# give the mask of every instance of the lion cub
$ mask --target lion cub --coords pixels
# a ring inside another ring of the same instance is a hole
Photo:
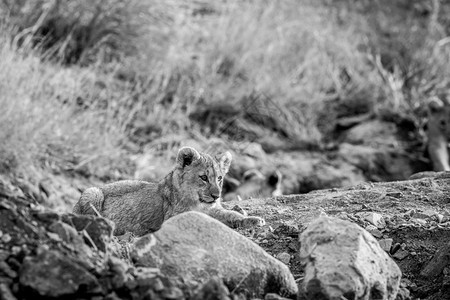
[[[224,209],[221,205],[221,193],[224,175],[228,172],[232,159],[231,154],[227,152],[217,159],[205,153],[201,153],[190,147],[184,147],[179,150],[176,161],[176,166],[167,176],[157,183],[133,180],[120,181],[100,187],[89,188],[82,193],[81,197],[74,207],[73,212],[77,214],[96,214],[95,209],[103,216],[115,222],[116,226],[114,234],[119,235],[129,232],[139,236],[158,230],[163,222],[173,216],[188,211],[195,210],[208,214],[232,228],[258,226],[264,225],[264,220],[258,217],[247,217],[237,212]]]
[[[282,174],[277,170],[266,176],[256,169],[252,169],[245,172],[243,176],[243,183],[238,182],[238,184],[235,189],[227,193],[223,197],[223,202],[239,199],[264,198],[280,196],[282,195],[282,188],[281,186]]]
[[[434,172],[435,171],[450,171],[448,144],[450,136],[450,105],[447,101],[443,101],[437,97],[435,97],[428,103],[428,117],[427,132],[428,142],[427,147],[428,153],[432,162]]]

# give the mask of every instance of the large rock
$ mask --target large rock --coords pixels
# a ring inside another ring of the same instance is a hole
[[[395,299],[398,291],[401,277],[401,271],[394,261],[381,248],[376,240],[366,231],[354,223],[334,218],[323,216],[312,222],[300,237],[301,247],[300,254],[303,262],[306,266],[302,292],[307,299],[359,299],[363,300],[376,299]]]
[[[159,231],[145,236],[138,240],[134,245],[132,256],[136,263],[143,266],[160,268],[162,274],[182,280],[190,289],[205,283],[213,276],[217,276],[223,279],[229,290],[246,291],[251,297],[260,297],[268,293],[277,293],[292,297],[297,294],[297,285],[287,266],[271,256],[256,244],[226,226],[220,222],[204,214],[197,212],[186,212],[170,219],[164,223]]]

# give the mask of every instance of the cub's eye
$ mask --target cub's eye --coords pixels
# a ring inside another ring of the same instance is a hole
[[[218,176],[218,181],[222,181],[222,176]]]
[[[201,174],[200,179],[206,182],[208,182],[208,177],[206,175],[202,175]]]

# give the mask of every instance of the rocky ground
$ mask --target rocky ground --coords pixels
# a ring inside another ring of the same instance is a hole
[[[6,179],[2,178],[0,189],[0,281],[1,299],[59,298],[70,299],[238,299],[251,298],[280,299],[279,293],[287,297],[286,286],[295,281],[303,292],[310,266],[306,263],[299,237],[319,217],[329,216],[348,221],[343,226],[354,226],[349,224],[357,224],[373,236],[387,255],[381,260],[394,260],[401,270],[402,276],[397,299],[450,299],[450,270],[448,252],[450,231],[449,192],[449,173],[440,173],[435,176],[414,180],[385,183],[365,183],[347,188],[315,191],[307,194],[229,202],[225,205],[230,208],[238,204],[250,214],[266,218],[267,225],[257,229],[239,229],[240,233],[260,246],[270,255],[266,257],[257,246],[249,244],[242,255],[226,250],[229,240],[234,249],[239,245],[246,244],[234,231],[208,220],[202,221],[209,225],[196,229],[181,219],[175,220],[159,233],[178,231],[177,227],[194,228],[193,241],[205,239],[211,243],[202,242],[203,250],[190,247],[196,254],[209,251],[217,252],[217,244],[225,244],[220,255],[233,257],[224,270],[208,269],[210,281],[199,283],[186,282],[167,273],[167,265],[132,264],[139,260],[130,237],[115,238],[111,236],[112,224],[106,220],[96,217],[82,217],[58,213],[43,207]],[[225,274],[236,265],[245,265],[256,278],[263,278],[261,274],[269,274],[265,283],[257,283],[257,290],[251,290],[257,281],[233,282],[233,274],[223,282],[215,277]],[[272,266],[262,271],[257,263],[250,263],[254,257],[260,257]],[[366,253],[364,243],[349,243],[355,253]],[[288,266],[291,274],[276,262],[272,263],[271,255]],[[285,278],[275,285],[270,274],[274,273]],[[315,251],[316,246],[307,245],[307,238],[303,236],[303,251],[308,248]],[[355,241],[360,241],[358,229],[347,229],[356,234]],[[215,228],[222,234],[207,232],[208,228]],[[307,292],[297,296],[313,299]],[[365,242],[371,244],[370,238],[364,237]],[[228,236],[225,241],[216,236]],[[346,256],[339,252],[337,259]],[[168,243],[179,243],[172,238]],[[373,259],[379,261],[376,254]],[[164,240],[161,235],[157,240]]]
[[[384,250],[393,258],[403,273],[401,285],[409,291],[411,299],[450,299],[450,269],[448,258],[444,253],[448,253],[448,243],[450,239],[450,217],[449,204],[450,198],[449,181],[450,177],[448,173],[440,173],[440,176],[415,180],[384,183],[365,183],[352,187],[340,189],[322,190],[302,195],[294,195],[262,200],[248,200],[238,203],[251,214],[264,217],[272,229],[267,231],[242,231],[242,233],[257,243],[268,252],[288,264],[297,281],[302,282],[304,275],[300,257],[298,235],[319,215],[324,214],[353,222],[364,228],[376,238]],[[427,264],[437,253],[441,253],[438,261],[431,265]],[[403,291],[400,299],[410,299]]]

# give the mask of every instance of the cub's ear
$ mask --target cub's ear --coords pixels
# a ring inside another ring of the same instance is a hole
[[[183,147],[178,151],[177,158],[177,165],[181,168],[183,168],[190,165],[196,160],[200,159],[200,155],[194,148],[188,147]]]
[[[228,173],[231,164],[232,158],[232,157],[231,153],[227,151],[220,157],[219,161],[219,165],[222,170],[222,171],[224,174]]]
[[[282,174],[277,170],[271,174],[268,178],[268,182],[269,186],[276,187],[278,187],[281,183],[282,178]]]
[[[257,177],[263,180],[264,180],[265,177],[259,170],[255,169],[251,169],[246,171],[245,171],[243,175],[243,180],[246,181],[247,181],[255,177]]]
[[[445,105],[443,101],[437,97],[433,97],[429,102],[428,104],[429,110],[433,113],[441,112]]]

